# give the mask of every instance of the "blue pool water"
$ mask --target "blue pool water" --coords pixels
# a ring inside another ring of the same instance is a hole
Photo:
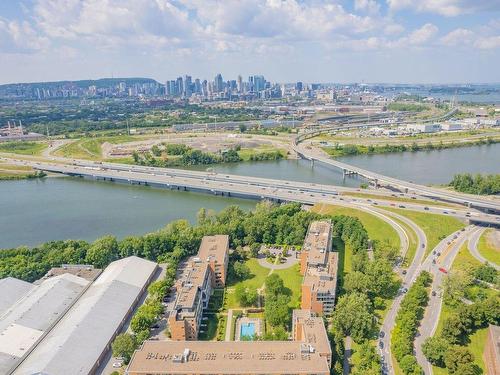
[[[240,327],[240,337],[246,336],[251,337],[255,335],[255,323],[249,322],[251,323],[242,323]]]

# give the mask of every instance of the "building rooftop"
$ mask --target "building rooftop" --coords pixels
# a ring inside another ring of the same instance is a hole
[[[298,309],[293,311],[293,321],[294,329],[301,329],[300,334],[294,339],[303,341],[311,345],[318,353],[331,355],[331,348],[324,322],[322,318],[314,314],[311,310]]]
[[[209,271],[209,267],[207,263],[199,260],[195,257],[193,257],[187,262],[188,266],[180,280],[178,280],[176,284],[177,290],[177,297],[174,306],[174,310],[187,309],[193,309],[195,306],[196,298],[200,287],[202,287],[204,282],[208,279],[207,274]]]
[[[0,280],[0,290],[2,291],[0,294],[0,319],[6,310],[9,308],[32,288],[33,288],[33,285],[27,282],[12,277],[8,277]]]
[[[79,277],[68,274],[64,274],[45,280],[40,284],[32,287],[12,305],[6,309],[0,317],[0,374],[6,373],[21,360],[21,359],[58,320],[71,306],[80,295],[89,282]]]
[[[53,375],[78,374],[87,374],[92,373],[97,360],[109,345],[111,339],[129,313],[130,309],[141,295],[141,291],[155,272],[157,268],[156,263],[143,259],[134,256],[122,259],[111,263],[89,287],[27,357],[22,362],[13,374],[20,375],[25,375],[37,373],[45,373]]]
[[[130,374],[193,374],[269,374],[273,373],[288,374],[329,374],[329,367],[326,359],[320,356],[313,346],[303,342],[285,341],[210,341],[145,341],[142,347],[135,352],[126,372]]]
[[[321,265],[326,263],[327,253],[330,249],[331,241],[331,222],[328,220],[323,220],[321,221],[315,221],[310,224],[304,243],[302,250],[307,252],[307,263],[311,265]]]
[[[49,270],[41,279],[36,281],[35,284],[38,284],[47,279],[56,276],[64,274],[71,274],[85,279],[89,281],[94,281],[101,272],[103,270],[95,268],[91,265],[76,265],[66,264],[59,267],[54,267]]]
[[[326,255],[326,263],[324,266],[308,267],[304,276],[303,282],[302,284],[310,287],[312,291],[319,293],[334,293],[336,289],[337,281],[338,257],[338,253],[334,252],[328,252]]]
[[[224,264],[228,255],[229,239],[229,235],[215,235],[213,236],[204,236],[200,245],[198,253],[198,257],[202,260],[208,262],[214,261],[219,264]]]

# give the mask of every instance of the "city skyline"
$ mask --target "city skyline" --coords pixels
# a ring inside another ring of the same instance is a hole
[[[241,1],[237,2],[187,1],[100,1],[26,0],[18,3],[10,2],[2,4],[0,11],[0,56],[3,62],[0,74],[0,83],[95,79],[106,77],[151,77],[160,82],[190,73],[193,77],[213,77],[220,72],[225,76],[235,78],[240,74],[262,74],[273,82],[346,82],[465,83],[500,82],[500,72],[494,67],[500,56],[500,4],[496,1],[483,0],[473,2],[450,0],[410,2],[405,0],[307,1]]]

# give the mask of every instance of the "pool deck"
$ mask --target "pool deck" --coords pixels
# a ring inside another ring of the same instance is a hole
[[[243,324],[254,324],[255,334],[255,335],[260,336],[262,335],[262,320],[258,318],[241,317],[236,321],[235,334],[235,341],[241,341],[241,329]]]

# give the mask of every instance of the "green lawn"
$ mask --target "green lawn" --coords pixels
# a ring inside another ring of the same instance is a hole
[[[387,223],[381,219],[369,213],[348,207],[322,204],[317,204],[312,209],[313,211],[321,214],[336,215],[343,215],[356,217],[360,220],[367,231],[370,239],[382,242],[389,241],[392,247],[399,249],[400,245],[400,240],[396,231]]]
[[[292,292],[292,297],[289,305],[292,308],[300,308],[301,298],[301,286],[303,277],[300,273],[300,264],[297,263],[293,266],[289,268],[281,270],[275,270],[274,273],[278,274],[282,278],[284,282],[285,287],[289,288]]]
[[[48,147],[48,143],[39,142],[17,141],[12,141],[8,142],[0,142],[0,152],[4,152],[17,154],[24,155],[39,155]]]
[[[483,234],[480,239],[478,245],[478,249],[480,254],[490,262],[495,264],[500,265],[500,249],[495,247],[493,241],[488,237],[493,235],[494,229],[487,229]]]
[[[427,239],[426,255],[431,252],[440,241],[452,233],[465,227],[465,224],[453,217],[437,214],[425,213],[402,209],[394,208],[385,208],[383,209],[395,212],[413,221],[425,232]]]
[[[404,222],[394,217],[392,217],[393,220],[399,224],[403,228],[406,233],[408,237],[409,243],[408,249],[404,261],[403,259],[403,264],[404,266],[408,266],[412,262],[417,250],[418,242],[417,236],[414,230],[408,225]]]
[[[236,308],[240,307],[239,304],[234,295],[234,290],[238,284],[242,284],[246,287],[250,287],[258,289],[262,287],[266,278],[271,270],[260,266],[256,258],[252,258],[244,262],[250,269],[252,276],[246,280],[235,282],[237,283],[229,282],[226,291],[226,296],[225,309]]]
[[[208,325],[205,327],[201,327],[201,329],[205,331],[199,334],[199,340],[213,340],[216,338],[218,327],[221,317],[221,315],[217,314],[209,314],[211,315],[207,315],[208,319],[209,320],[204,320],[202,321],[202,325]]]
[[[114,144],[130,142],[138,140],[140,138],[135,138],[131,136],[122,135],[120,136],[88,138],[83,138],[67,144],[56,150],[54,154],[69,158],[73,158],[95,160],[102,160],[102,144],[106,142]]]

